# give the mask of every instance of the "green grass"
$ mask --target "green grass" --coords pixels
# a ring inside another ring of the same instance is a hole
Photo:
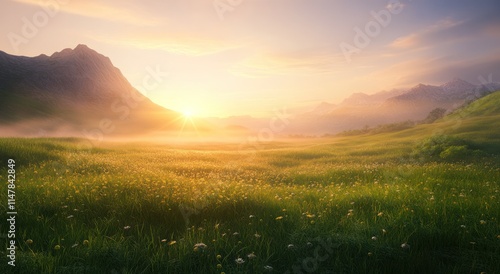
[[[397,159],[380,161],[379,156],[361,156],[357,147],[337,152],[341,144],[323,144],[302,150],[294,148],[260,152],[256,155],[241,155],[233,150],[208,152],[145,145],[141,151],[116,146],[103,152],[79,152],[66,143],[66,150],[57,151],[58,160],[51,159],[18,169],[19,242],[18,268],[23,272],[56,273],[116,272],[135,273],[220,273],[260,273],[265,265],[272,265],[277,272],[283,272],[307,258],[314,259],[315,248],[326,244],[329,248],[328,259],[318,263],[318,269],[329,269],[351,273],[414,273],[431,272],[438,273],[491,272],[498,271],[500,205],[498,201],[500,174],[496,158],[489,158],[480,163],[434,163],[397,165]],[[208,245],[207,250],[195,252],[192,247],[200,241]],[[238,256],[246,259],[245,265],[237,266],[234,261]],[[297,164],[276,166],[271,163],[293,161]],[[402,250],[400,245],[406,242],[411,245],[410,250]],[[246,255],[253,253],[258,257],[248,262]],[[34,240],[32,245],[24,243],[28,239]],[[287,249],[288,244],[293,244],[296,249]],[[54,250],[55,245],[63,246],[61,250]],[[90,245],[82,245],[87,239]]]
[[[268,143],[257,151],[239,151],[236,144],[204,144],[170,145],[109,143],[89,150],[81,139],[0,139],[0,179],[6,181],[8,156],[16,160],[17,182],[16,196],[18,212],[17,233],[18,248],[16,273],[265,273],[264,266],[272,266],[276,273],[500,273],[500,172],[498,127],[494,126],[499,116],[461,117],[459,127],[457,121],[449,118],[433,124],[419,126],[402,131],[365,136],[328,138],[296,142]],[[466,140],[485,153],[478,158],[455,160],[419,158],[411,154],[425,139],[441,133]],[[6,243],[0,251],[0,263],[7,272]],[[0,223],[1,233],[6,233],[6,221]],[[195,248],[196,243],[205,243],[207,248]],[[246,260],[240,266],[235,261],[238,257]],[[6,206],[6,195],[2,195],[1,205]],[[401,248],[406,242],[411,248]],[[249,253],[257,257],[248,259]]]
[[[496,115],[500,114],[500,90],[490,94],[472,102],[469,104],[457,110],[453,113],[444,119],[453,119],[457,117],[471,117],[475,116],[476,117]]]

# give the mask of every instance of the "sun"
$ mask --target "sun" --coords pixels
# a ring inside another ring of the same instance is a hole
[[[178,134],[180,137],[183,133],[196,132],[197,135],[198,133],[198,129],[196,124],[197,118],[194,117],[196,114],[192,108],[186,108],[179,112],[182,114],[175,120],[179,120],[182,124]]]
[[[183,116],[186,118],[191,118],[194,114],[193,110],[191,109],[186,109],[182,111]]]

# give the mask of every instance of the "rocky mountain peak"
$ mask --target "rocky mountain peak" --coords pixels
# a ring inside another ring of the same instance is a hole
[[[454,78],[453,80],[442,85],[441,84],[441,88],[445,91],[451,91],[449,92],[460,91],[470,90],[474,89],[475,86],[472,84],[459,78]]]
[[[83,44],[78,44],[74,49],[68,48],[61,50],[63,51],[53,53],[50,57],[52,59],[61,60],[59,59],[71,61],[72,60],[82,63],[84,61],[95,64],[108,65],[112,65],[112,64],[109,58],[99,53],[94,50]]]

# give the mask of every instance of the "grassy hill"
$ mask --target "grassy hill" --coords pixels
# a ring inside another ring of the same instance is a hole
[[[500,90],[474,101],[467,105],[463,107],[458,109],[451,114],[446,117],[446,119],[453,119],[457,117],[465,118],[466,117],[483,116],[487,116],[500,115]]]
[[[500,154],[500,118],[500,90],[487,96],[481,98],[459,109],[439,120],[431,124],[420,124],[401,130],[397,127],[399,124],[390,125],[386,126],[388,132],[377,133],[376,131],[363,135],[357,135],[337,138],[342,145],[348,147],[355,142],[366,149],[378,148],[382,151],[387,147],[397,146],[400,150],[408,154],[416,147],[427,140],[441,136],[449,137],[454,139],[453,143],[459,143],[466,144],[473,149],[478,149],[488,154]]]

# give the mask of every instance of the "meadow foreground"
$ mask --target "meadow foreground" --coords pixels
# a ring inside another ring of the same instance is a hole
[[[23,273],[329,273],[494,273],[500,272],[500,165],[496,156],[486,156],[465,161],[424,160],[412,154],[412,141],[405,139],[387,144],[384,137],[364,137],[327,139],[265,144],[254,150],[239,149],[236,144],[190,144],[174,146],[151,144],[103,144],[98,148],[86,149],[81,139],[0,139],[1,155],[11,155],[16,161],[17,187],[17,270]],[[8,263],[3,249],[1,263]],[[6,164],[0,176],[6,180]]]

